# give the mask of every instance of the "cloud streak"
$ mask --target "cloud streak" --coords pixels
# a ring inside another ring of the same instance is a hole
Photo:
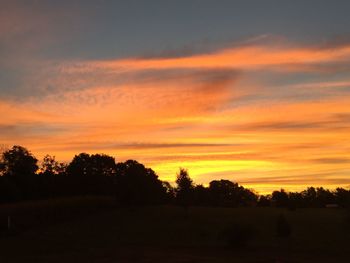
[[[0,95],[0,141],[5,145],[24,144],[40,157],[49,152],[68,162],[77,152],[103,152],[116,156],[118,160],[136,158],[154,168],[162,179],[173,180],[178,167],[187,167],[197,182],[206,184],[213,179],[226,178],[237,181],[262,191],[286,185],[292,190],[313,182],[321,182],[328,186],[350,184],[350,180],[346,179],[350,169],[348,160],[350,121],[349,93],[350,81],[338,67],[328,69],[331,65],[350,66],[350,45],[346,44],[323,47],[288,43],[270,44],[259,40],[201,54],[186,53],[160,57],[144,57],[102,60],[26,59],[20,64],[21,70],[15,89],[2,88]]]
[[[67,72],[89,72],[97,70],[105,70],[113,72],[120,72],[150,70],[183,69],[192,69],[196,68],[205,69],[228,68],[246,70],[255,70],[263,68],[268,68],[279,71],[287,70],[298,71],[297,66],[303,66],[321,65],[325,63],[332,63],[336,62],[340,63],[349,62],[350,54],[350,45],[343,45],[329,48],[311,47],[277,46],[269,46],[261,44],[257,45],[245,45],[226,49],[206,54],[198,54],[190,56],[171,58],[148,58],[144,59],[140,58],[115,60],[83,62],[64,66],[63,70]],[[305,67],[300,70],[304,71]]]

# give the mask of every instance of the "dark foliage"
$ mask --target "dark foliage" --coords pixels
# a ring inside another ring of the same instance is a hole
[[[116,168],[115,159],[110,156],[102,154],[96,154],[90,155],[86,153],[81,153],[75,156],[72,161],[67,167],[66,172],[70,184],[68,190],[72,194],[102,194],[107,195],[113,193],[113,178],[116,174]]]
[[[315,188],[313,187],[309,187],[305,190],[300,192],[289,192],[289,193],[282,189],[279,191],[274,191],[271,196],[260,196],[258,204],[260,206],[267,206],[269,202],[271,206],[284,207],[294,211],[296,208],[315,207],[349,207],[350,203],[350,191],[342,188],[338,188],[334,191],[331,191],[322,187]]]
[[[21,146],[13,146],[12,149],[3,152],[2,157],[1,171],[3,176],[9,176],[15,178],[30,176],[34,175],[38,169],[37,160],[27,149]]]
[[[42,164],[40,168],[40,174],[43,176],[54,176],[61,175],[65,174],[67,166],[63,163],[60,163],[56,161],[54,156],[46,155],[43,159]]]
[[[169,198],[172,194],[172,190],[168,184],[168,188],[164,187],[163,182],[159,180],[155,172],[151,169],[146,167],[142,164],[134,160],[129,160],[122,163],[118,163],[116,166],[116,172],[117,176],[115,181],[116,191],[116,195],[117,199],[121,204],[134,205],[154,204],[161,203],[165,203]]]
[[[257,203],[257,206],[263,207],[267,207],[271,206],[271,197],[270,195],[264,196],[266,195],[261,195],[261,197],[260,195]]]
[[[186,169],[180,168],[180,170],[178,174],[177,175],[176,182],[177,186],[176,191],[176,199],[177,203],[183,206],[187,206],[193,203],[194,195],[194,187],[192,179],[190,178],[188,173]]]
[[[283,188],[279,191],[274,191],[271,198],[274,203],[277,207],[287,207],[288,203],[288,195]]]
[[[21,194],[20,196],[20,191],[16,184],[15,185],[14,181],[9,178],[5,176],[1,176],[0,179],[0,202],[12,202],[20,200]]]
[[[343,207],[350,209],[350,191],[342,188],[337,188],[334,194],[335,202],[337,204]]]
[[[196,205],[207,206],[211,205],[211,200],[210,195],[209,188],[205,187],[202,185],[196,185],[194,188],[194,204]]]
[[[219,234],[219,239],[223,241],[226,245],[232,248],[239,248],[246,247],[251,240],[255,237],[256,233],[256,231],[251,225],[245,224],[232,223],[221,231]]]
[[[37,187],[35,174],[38,169],[37,160],[28,150],[23,147],[19,146],[13,146],[12,149],[6,151],[2,154],[1,163],[1,175],[8,178],[2,181],[5,184],[7,184],[9,193],[10,194],[9,199],[14,199],[14,200],[22,198],[28,199],[36,197],[37,193]]]
[[[176,203],[185,207],[191,205],[228,207],[249,206],[271,206],[284,207],[293,210],[300,207],[343,207],[350,208],[350,191],[342,188],[331,191],[327,189],[310,187],[301,192],[286,192],[285,190],[275,191],[270,195],[262,195],[258,196],[255,192],[229,180],[215,180],[210,182],[209,187],[194,184],[186,169],[181,168],[176,179],[176,188],[167,182],[160,181],[157,175],[153,170],[134,160],[129,160],[125,162],[116,163],[113,157],[103,154],[93,154],[81,153],[75,156],[68,165],[57,161],[54,156],[46,155],[38,167],[38,161],[31,152],[21,146],[13,146],[12,148],[3,152],[0,157],[0,202],[13,202],[22,200],[43,199],[76,195],[105,195],[114,196],[119,203],[125,205],[166,204]]]
[[[282,213],[278,218],[276,224],[276,233],[278,237],[280,237],[285,238],[290,236],[291,234],[291,227],[286,218]]]
[[[236,183],[232,182],[228,180],[223,180],[217,181],[215,180],[209,183],[209,192],[211,204],[215,206],[224,206],[231,207],[244,206],[255,205],[258,198],[256,194],[250,190],[244,188],[244,187],[240,186]]]

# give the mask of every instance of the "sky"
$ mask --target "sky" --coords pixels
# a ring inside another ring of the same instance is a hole
[[[180,167],[187,168],[195,183],[207,185],[210,181],[225,178],[239,183],[260,193],[267,193],[282,187],[290,191],[299,191],[310,185],[330,188],[350,186],[350,32],[350,1],[311,0],[305,1],[249,1],[180,1],[97,1],[14,1],[0,0],[0,144],[2,148],[23,145],[41,160],[45,154],[55,155],[57,160],[67,162],[80,152],[110,154],[120,161],[135,159],[154,169],[161,179],[173,182]]]

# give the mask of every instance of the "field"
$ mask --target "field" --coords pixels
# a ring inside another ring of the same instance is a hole
[[[42,201],[8,205],[0,205],[1,232],[0,237],[0,263],[15,262],[124,262],[347,262],[350,255],[350,219],[347,211],[342,209],[298,209],[291,211],[280,208],[223,208],[191,207],[187,210],[181,207],[171,206],[125,207],[117,207],[111,198],[76,198],[75,199]],[[277,220],[282,213],[285,217],[291,229],[290,237],[278,237],[276,230]],[[6,214],[12,214],[13,231],[6,233]],[[230,237],[239,242],[228,242]],[[231,229],[240,229],[236,232]]]

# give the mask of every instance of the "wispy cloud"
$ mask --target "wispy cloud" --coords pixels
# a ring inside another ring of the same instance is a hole
[[[37,58],[25,59],[14,89],[1,87],[0,99],[0,141],[5,144],[24,144],[40,157],[49,152],[66,161],[79,151],[94,152],[103,152],[116,156],[118,160],[136,158],[154,168],[163,179],[173,180],[178,166],[187,167],[198,183],[207,183],[214,178],[225,177],[259,189],[268,189],[286,184],[293,188],[319,182],[329,185],[350,183],[345,177],[350,171],[348,159],[350,122],[350,82],[348,76],[341,71],[350,65],[350,45],[344,42],[340,45],[322,46],[299,45],[282,42],[275,44],[260,39],[205,53],[185,52],[155,56],[103,60],[51,59]],[[286,80],[292,78],[292,83]]]
[[[65,71],[72,72],[91,72],[99,69],[108,70],[114,72],[123,72],[132,70],[165,69],[222,68],[226,68],[248,70],[255,70],[268,67],[273,70],[280,71],[287,70],[298,71],[297,66],[309,66],[325,63],[332,63],[336,62],[343,63],[349,61],[350,53],[350,45],[344,45],[328,48],[313,47],[279,46],[274,45],[273,47],[262,44],[257,45],[245,45],[212,52],[212,53],[172,58],[140,58],[102,61],[89,61],[66,65]],[[306,70],[302,67],[301,71]]]

